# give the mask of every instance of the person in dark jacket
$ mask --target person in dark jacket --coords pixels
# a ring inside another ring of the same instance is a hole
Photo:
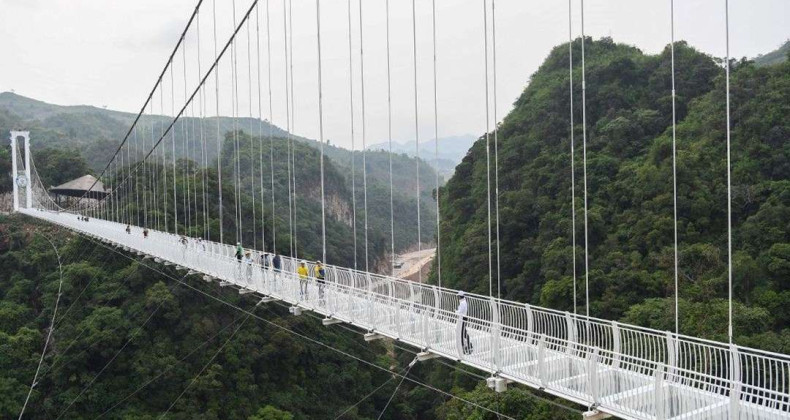
[[[273,259],[272,260],[272,265],[274,273],[274,279],[275,285],[276,287],[276,282],[279,278],[280,273],[281,269],[281,258],[278,253],[277,255],[275,252]]]

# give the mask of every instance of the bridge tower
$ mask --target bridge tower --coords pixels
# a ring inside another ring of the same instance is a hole
[[[11,131],[10,136],[12,153],[13,201],[13,212],[19,211],[20,201],[19,193],[21,188],[25,188],[25,208],[32,208],[31,166],[30,163],[29,131]],[[24,171],[19,171],[19,159],[18,152],[20,139],[22,139],[24,151]]]

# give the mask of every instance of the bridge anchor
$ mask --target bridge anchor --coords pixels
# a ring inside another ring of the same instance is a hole
[[[239,289],[239,294],[242,295],[250,294],[251,293],[255,293],[255,291],[250,289],[242,288]]]
[[[340,320],[335,318],[329,317],[322,319],[322,323],[324,326],[328,326],[336,324],[338,324],[344,322]]]
[[[607,413],[601,412],[595,409],[591,410],[590,410],[583,413],[582,416],[584,420],[600,420],[604,419],[612,417],[611,416],[611,415]]]
[[[385,338],[384,336],[375,332],[369,332],[364,335],[365,342],[369,342]]]
[[[261,304],[273,302],[279,300],[275,298],[270,296],[265,296],[267,297],[263,297],[256,305],[257,306],[261,305]]]
[[[501,393],[507,391],[507,385],[509,381],[505,379],[500,377],[493,376],[486,379],[487,388],[488,387],[498,393]]]
[[[302,314],[302,308],[297,306],[293,306],[289,307],[289,312],[295,316],[298,316]]]
[[[441,357],[437,354],[429,351],[424,351],[419,353],[416,356],[417,360],[421,362]]]

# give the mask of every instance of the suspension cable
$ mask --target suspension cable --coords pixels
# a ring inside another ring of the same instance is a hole
[[[256,19],[255,25],[256,33],[256,43],[257,87],[258,111],[258,131],[259,153],[259,181],[260,187],[261,209],[261,250],[266,252],[265,217],[264,188],[263,179],[263,137],[262,128],[263,120],[261,96],[261,78],[260,39],[260,19],[259,6],[257,3],[255,7]]]
[[[389,167],[390,215],[391,269],[391,273],[394,277],[395,271],[395,264],[396,260],[394,227],[394,200],[393,177],[393,164],[392,141],[392,111],[391,78],[391,59],[390,36],[390,19],[389,0],[385,0],[386,22],[386,41],[387,63],[387,117],[388,125]]]
[[[172,155],[173,163],[172,161],[173,177],[173,195],[174,217],[174,222],[175,234],[178,235],[178,208],[177,204],[176,161],[177,161],[175,143],[175,132],[173,129],[170,133],[172,148]],[[170,68],[171,88],[171,112],[176,119],[175,110],[174,75],[172,64]],[[174,125],[175,120],[173,122]]]
[[[496,38],[496,25],[495,0],[491,0],[492,24],[492,62],[493,84],[492,89],[494,128],[494,165],[495,163],[494,174],[495,219],[496,227],[496,266],[497,288],[497,297],[501,300],[501,275],[500,252],[500,224],[499,201],[498,164],[498,127],[497,104],[497,83]]]
[[[288,19],[287,13],[288,11],[284,0],[283,7],[283,32],[284,48],[285,80],[286,124],[286,128],[288,133],[287,138],[287,185],[288,197],[290,256],[294,258],[294,221],[292,186],[291,176],[292,152],[292,147],[291,134],[292,130],[291,123],[291,109],[289,92],[292,85],[289,84],[290,77],[288,63],[289,59]]]
[[[226,340],[219,347],[208,361],[206,362],[198,373],[171,403],[164,413],[161,414],[158,419],[163,419],[170,411],[180,399],[205,371],[213,362],[216,357],[222,352],[226,346],[235,336],[248,320],[253,313],[249,311],[239,324]]]
[[[103,417],[111,411],[127,400],[141,391],[149,385],[176,367],[176,364],[168,364],[153,377],[138,387],[133,391],[103,412],[96,418],[98,419]],[[178,363],[182,362],[219,336],[223,332],[240,321],[235,319],[224,326],[210,337],[205,340],[200,344],[193,348],[184,356],[177,360]]]
[[[59,284],[50,324],[40,358],[27,395],[19,415],[18,419],[21,420],[34,388],[36,386],[38,377],[54,328],[55,320],[60,300],[63,281],[63,272],[60,254],[57,248],[49,237],[43,234],[39,234],[42,236],[49,242],[55,252],[58,261],[59,279]]]
[[[414,107],[415,117],[414,121],[415,133],[416,157],[416,169],[417,201],[417,243],[418,255],[421,250],[421,199],[420,172],[419,118],[418,107],[417,53],[416,18],[416,0],[412,0],[412,17],[413,57],[414,89]],[[418,271],[418,282],[422,284],[422,266]]]
[[[677,196],[677,163],[676,140],[676,100],[675,77],[675,52],[674,45],[675,41],[674,12],[674,0],[670,0],[670,5],[671,41],[670,45],[671,61],[671,86],[672,108],[672,159],[673,181],[673,218],[674,240],[674,307],[675,335],[679,334],[679,295],[678,280],[679,276],[678,267],[678,219]]]
[[[203,224],[203,233],[202,237],[207,240],[210,240],[209,218],[208,211],[208,206],[206,190],[206,180],[208,167],[206,143],[206,139],[204,127],[206,106],[205,105],[206,98],[205,91],[205,86],[202,86],[200,92],[200,105],[199,109],[200,117],[201,160],[201,181]],[[196,27],[197,41],[197,50],[198,78],[200,78],[202,73],[202,64],[200,51],[201,47],[200,34],[200,14],[198,14]]]
[[[73,405],[95,382],[117,358],[120,354],[138,335],[164,304],[166,300],[162,300],[148,316],[143,323],[136,328],[122,346],[99,371],[78,394],[69,403],[60,413],[57,417],[56,420],[61,418]],[[182,284],[180,282],[170,287],[169,291],[171,292]]]
[[[183,140],[184,148],[182,153],[183,163],[182,167],[183,171],[184,183],[183,183],[185,192],[182,196],[183,204],[185,215],[185,234],[189,236],[191,228],[191,197],[189,183],[189,133],[188,115],[180,120],[183,133]],[[187,77],[186,46],[186,42],[182,50],[183,66],[184,96],[185,104],[192,102],[187,102],[188,96]],[[189,110],[188,106],[185,110]]]
[[[325,206],[324,166],[324,139],[323,116],[323,101],[322,76],[321,32],[320,1],[316,0],[316,16],[317,38],[318,77],[318,97],[319,119],[320,162],[321,209],[322,243],[322,262],[327,263],[326,246],[326,229]]]
[[[729,0],[724,0],[724,14],[725,30],[726,52],[724,72],[726,80],[727,108],[727,296],[727,318],[728,322],[727,331],[727,336],[731,348],[733,344],[732,339],[732,184],[731,180],[732,174],[732,170],[730,154],[730,90],[730,4]],[[732,363],[730,363],[730,369],[735,369]]]
[[[585,56],[584,8],[584,0],[581,0],[581,45],[582,83],[582,114],[583,136],[583,174],[584,196],[584,225],[585,267],[585,301],[586,315],[589,319],[589,269],[588,224],[588,201],[587,178],[587,164],[586,151],[587,137],[586,114],[586,79]]]
[[[253,134],[252,97],[252,43],[250,40],[250,22],[248,19],[247,24],[247,84],[248,114],[250,121],[250,133],[249,137],[250,143],[250,153],[249,157],[250,165],[250,194],[252,198],[252,249],[258,249],[258,229],[255,214],[255,165],[253,162],[253,156],[255,156],[255,142]]]
[[[290,59],[289,63],[290,81],[290,102],[291,124],[291,130],[289,130],[289,140],[292,144],[291,149],[291,165],[293,169],[292,174],[293,190],[293,212],[294,228],[293,232],[294,252],[293,256],[297,259],[299,254],[298,247],[298,236],[296,218],[297,220],[297,196],[296,173],[295,156],[296,150],[294,138],[292,134],[295,129],[295,108],[293,60],[293,47],[294,43],[293,28],[293,20],[292,1],[288,0],[288,18],[289,22],[288,29],[290,40],[289,49]]]
[[[232,54],[232,88],[233,122],[234,156],[235,154],[234,171],[234,195],[236,211],[236,240],[237,244],[243,244],[243,227],[240,196],[241,192],[240,177],[240,165],[238,117],[238,78],[237,45],[235,37],[232,42],[231,52]],[[236,26],[236,13],[235,0],[232,1],[233,19],[233,25]]]
[[[487,0],[483,0],[484,40],[484,48],[485,102],[485,133],[486,155],[486,171],[487,193],[487,230],[488,262],[489,292],[489,296],[493,296],[493,263],[491,221],[491,191],[490,168],[490,126],[489,85],[488,44],[488,21]]]
[[[162,155],[162,173],[163,182],[162,186],[163,198],[164,227],[166,232],[169,232],[168,215],[168,208],[167,199],[168,195],[167,186],[167,164],[166,160],[167,154],[167,147],[161,147]],[[160,113],[162,116],[166,115],[164,107],[164,81],[162,87],[159,91],[160,93]],[[164,120],[160,124],[160,136],[162,136],[164,132]]]
[[[435,166],[436,190],[435,194],[436,206],[436,243],[437,275],[439,289],[442,285],[441,256],[441,231],[440,222],[441,222],[439,198],[440,189],[439,170],[439,149],[438,126],[438,89],[437,66],[437,39],[436,16],[436,1],[432,0],[431,6],[432,8],[432,30],[433,52],[433,72],[434,128]],[[392,174],[391,161],[392,156],[390,150],[390,175]],[[391,190],[391,214],[392,216],[392,188]]]
[[[359,0],[359,11],[360,19],[359,23],[360,39],[360,68],[361,90],[361,106],[362,146],[363,180],[363,210],[365,222],[364,223],[364,238],[365,272],[369,272],[369,255],[368,232],[368,212],[367,189],[366,140],[367,142],[366,123],[366,103],[365,88],[364,55],[363,7],[363,0]]]
[[[272,80],[271,52],[270,15],[269,0],[266,0],[266,29],[267,51],[268,96],[269,110],[269,131],[270,153],[270,171],[272,210],[272,249],[275,254],[279,253],[276,246],[276,221],[274,171],[274,150],[273,127],[274,123],[273,118]]]
[[[252,98],[253,94],[252,83],[251,52],[250,21],[248,20],[246,24],[247,44],[248,76],[248,113],[250,121],[250,131],[249,135],[250,149],[249,161],[250,165],[250,186],[252,202],[252,215],[253,237],[253,249],[257,249],[257,229],[256,214],[255,191],[255,167],[253,162],[254,152],[254,145],[255,143],[253,133],[253,105]]]
[[[216,69],[220,60],[231,46],[241,27],[247,20],[258,0],[253,0],[253,3],[243,16],[240,24],[236,26],[229,39],[219,53],[217,57],[201,80],[198,86],[188,98],[186,103],[180,109],[178,113],[174,113],[174,117],[163,134],[154,145],[153,148],[144,155],[143,162],[154,153],[154,151],[162,142],[168,134],[172,135],[175,125],[185,112],[190,103],[196,98],[202,86],[208,79],[209,75]],[[135,174],[141,164],[139,161],[135,168]],[[171,66],[171,80],[172,78],[172,68]],[[175,169],[175,161],[174,166]]]
[[[349,81],[350,115],[351,159],[351,175],[352,197],[352,220],[353,252],[354,269],[358,269],[357,242],[356,202],[356,189],[355,152],[355,129],[354,106],[354,91],[353,87],[354,83],[353,64],[352,27],[352,7],[351,0],[347,0],[348,28],[348,41],[349,63]]]
[[[573,306],[573,314],[577,315],[577,277],[576,228],[575,180],[575,168],[574,131],[573,86],[573,43],[572,20],[572,0],[568,0],[568,11],[569,59],[568,63],[569,75],[569,101],[570,141],[571,190],[571,214],[572,226],[571,230],[572,246]]]
[[[143,263],[144,266],[159,273],[184,286],[191,290],[234,309],[247,314],[268,325],[303,339],[309,342],[339,354],[346,356],[372,368],[403,378],[405,375],[394,372],[367,360],[361,358],[327,344],[317,339],[310,337],[304,333],[298,332],[262,317],[261,316],[217,296],[212,295],[192,285],[180,278],[175,277]],[[406,377],[405,380],[417,385],[422,386],[429,389],[493,414],[500,415],[506,419],[515,420],[514,418],[498,412],[476,403],[412,378]],[[102,243],[95,242],[91,237],[87,239],[113,252],[115,252],[127,258],[131,258],[108,246]]]
[[[93,189],[100,178],[104,175],[113,159],[116,157],[129,138],[152,98],[157,88],[162,82],[167,70],[171,65],[174,57],[184,40],[185,35],[189,29],[202,4],[203,0],[198,1],[183,31],[158,77],[146,100],[125,135],[123,139],[106,165],[94,182],[77,201],[74,206],[79,205],[83,198],[87,198],[89,193]]]
[[[396,387],[382,410],[376,420],[380,420],[386,411],[388,407],[394,398],[403,382],[407,377],[411,370],[411,369],[415,364],[417,360],[416,357],[408,366],[407,370],[401,377],[401,379]]]
[[[220,243],[224,243],[223,224],[222,170],[222,147],[224,139],[220,131],[219,89],[219,66],[215,67],[215,95],[216,117],[217,152],[218,196],[218,205],[219,227]],[[217,36],[216,13],[216,0],[212,0],[213,14],[213,37],[215,66],[219,59],[217,48]]]

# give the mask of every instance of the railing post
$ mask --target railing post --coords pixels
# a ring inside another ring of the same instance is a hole
[[[729,416],[730,420],[735,420],[739,419],[741,386],[741,380],[740,357],[737,345],[733,343],[730,346],[730,396],[730,401]]]
[[[501,324],[499,308],[499,303],[492,297],[489,302],[492,313],[491,322],[492,350],[492,355],[493,371],[498,372],[501,365],[501,355],[500,351],[501,335]]]
[[[461,315],[456,314],[456,331],[455,336],[456,350],[460,361],[464,359],[464,355],[462,341],[462,326],[463,320]]]
[[[525,308],[527,319],[527,334],[528,344],[533,344],[533,338],[535,334],[534,323],[534,315],[530,304],[525,304]]]
[[[570,313],[566,311],[565,314],[566,323],[567,331],[567,339],[566,354],[572,354],[575,348],[575,344],[577,343],[578,336],[575,322]]]
[[[373,324],[373,289],[372,282],[370,276],[368,272],[366,272],[364,277],[367,285],[367,311],[368,315],[365,323],[370,327],[374,327]]]
[[[545,336],[541,334],[539,338],[538,345],[538,363],[537,368],[538,372],[538,377],[540,384],[542,388],[546,388],[547,384],[546,371],[546,360],[545,362],[546,345]]]
[[[654,403],[656,419],[659,420],[664,420],[666,417],[665,408],[664,385],[664,368],[663,364],[659,364],[654,372]]]
[[[441,294],[436,286],[432,286],[434,297],[434,309],[431,320],[432,323],[431,326],[435,332],[439,330],[436,327],[438,321],[437,320],[441,315]],[[440,340],[440,336],[437,336],[436,340],[437,342]]]
[[[667,373],[671,374],[670,378],[674,376],[675,370],[677,366],[677,340],[671,332],[667,331],[665,337],[667,349]]]
[[[27,181],[25,185],[26,191],[26,206],[29,210],[32,206],[32,183],[31,172],[30,153],[29,136],[29,132],[22,132],[21,134],[24,138],[24,147],[25,169],[25,175]]]
[[[598,368],[599,349],[597,347],[591,352],[587,351],[587,380],[588,392],[591,397],[594,404],[598,404],[599,400]]]
[[[402,302],[397,302],[395,306],[395,323],[396,335],[399,339],[400,338],[402,334],[402,329],[401,312],[403,304]],[[410,286],[408,290],[411,290]]]
[[[612,329],[613,347],[613,351],[612,366],[614,369],[618,369],[620,365],[621,359],[621,340],[620,329],[619,325],[616,321],[612,321],[611,324]]]

